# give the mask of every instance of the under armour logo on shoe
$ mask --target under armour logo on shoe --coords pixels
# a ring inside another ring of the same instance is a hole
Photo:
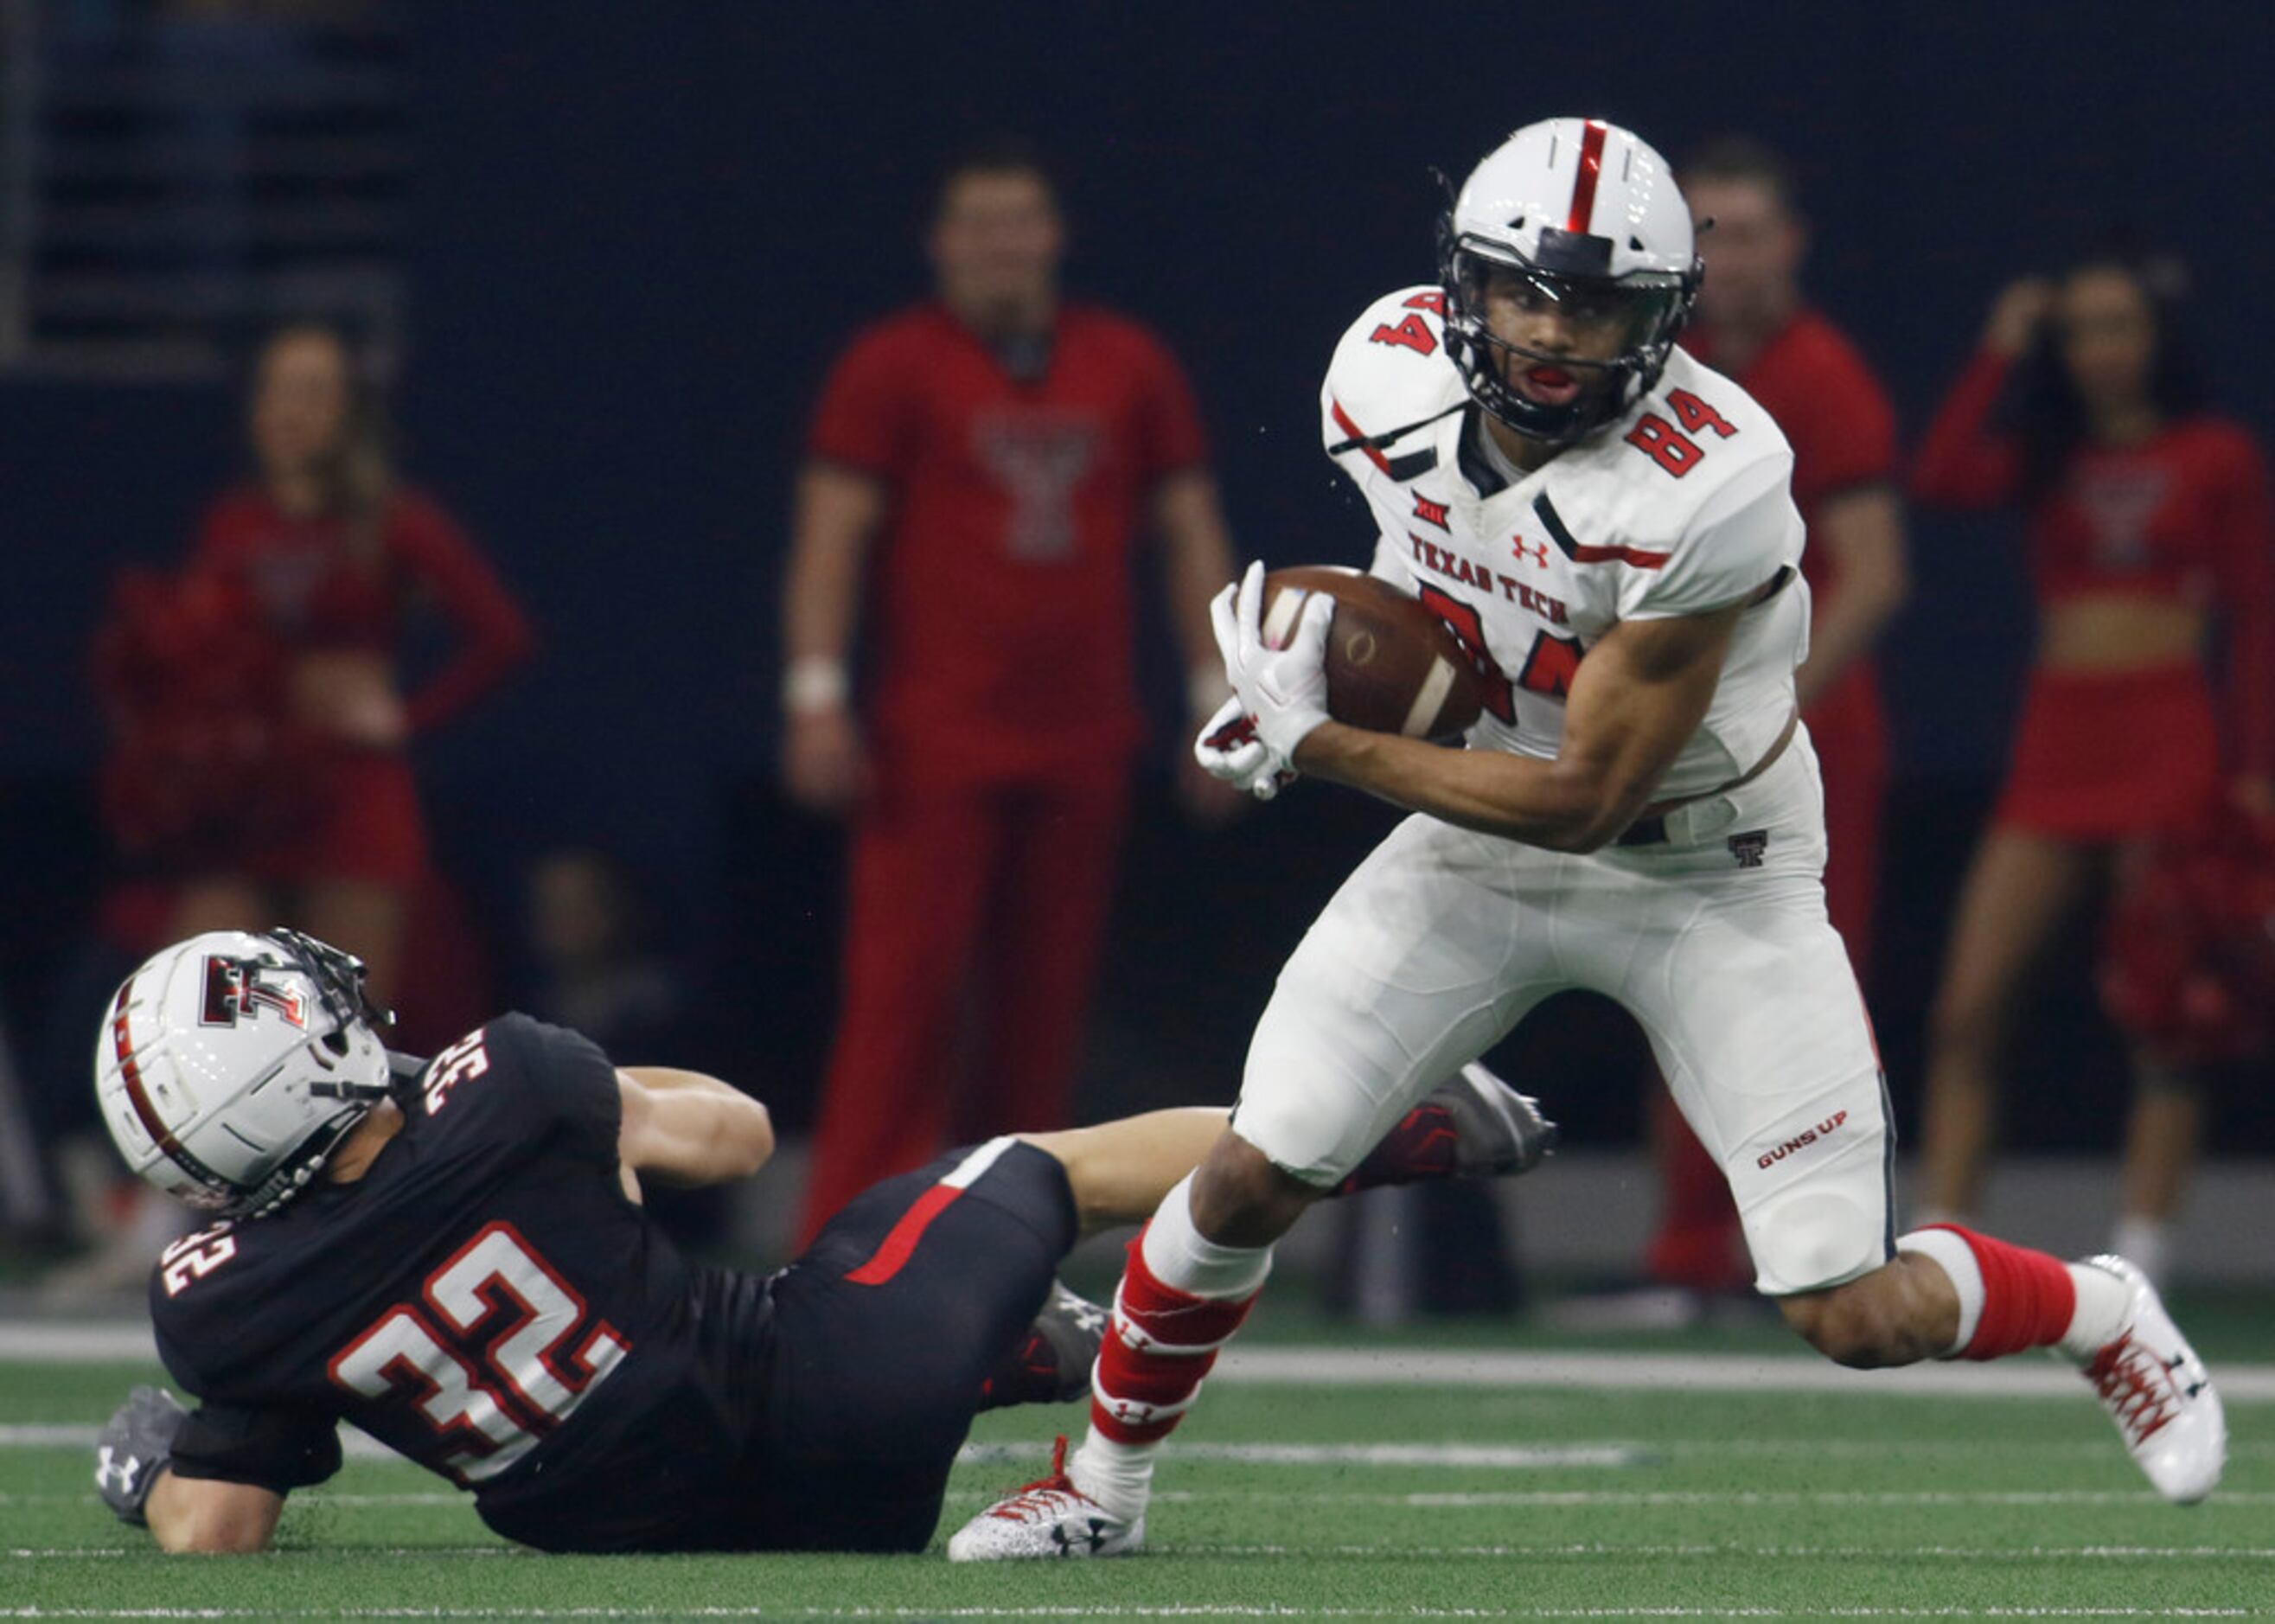
[[[1077,1532],[1070,1534],[1067,1524],[1063,1522],[1054,1525],[1052,1530],[1052,1538],[1062,1555],[1075,1555],[1077,1545],[1086,1553],[1095,1553],[1105,1542],[1104,1522],[1100,1517],[1086,1518],[1088,1531],[1086,1535]]]
[[[1735,835],[1728,838],[1727,844],[1740,868],[1756,869],[1763,866],[1770,835],[1766,830],[1755,830]]]
[[[2192,1400],[2198,1396],[2203,1390],[2205,1384],[2203,1380],[2187,1381],[2182,1390],[2186,1397]],[[2182,1374],[2186,1360],[2184,1356],[2177,1355],[2164,1363],[2167,1371],[2179,1375]]]
[[[112,1445],[103,1445],[99,1447],[94,1480],[98,1491],[115,1490],[122,1495],[130,1497],[134,1494],[136,1483],[145,1462],[133,1455],[117,1460]]]

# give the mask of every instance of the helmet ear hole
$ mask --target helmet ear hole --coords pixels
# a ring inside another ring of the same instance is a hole
[[[321,1039],[321,1045],[336,1056],[344,1058],[348,1054],[351,1046],[348,1033],[344,1028],[336,1028]]]

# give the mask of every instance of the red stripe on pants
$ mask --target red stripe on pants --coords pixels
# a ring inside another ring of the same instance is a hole
[[[850,1283],[876,1286],[890,1280],[906,1264],[930,1223],[964,1192],[960,1189],[940,1182],[924,1192],[902,1217],[867,1261],[843,1278]]]

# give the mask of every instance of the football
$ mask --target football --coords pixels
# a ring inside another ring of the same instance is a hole
[[[1260,623],[1267,645],[1284,647],[1312,593],[1324,593],[1335,600],[1326,657],[1329,713],[1335,720],[1355,727],[1417,737],[1442,737],[1460,733],[1478,719],[1485,688],[1473,661],[1448,625],[1415,597],[1370,574],[1341,566],[1303,566],[1274,570],[1266,575]]]

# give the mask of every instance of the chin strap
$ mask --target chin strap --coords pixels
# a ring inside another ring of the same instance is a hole
[[[1469,402],[1465,399],[1437,412],[1379,434],[1356,434],[1327,448],[1329,457],[1336,457],[1354,449],[1385,450],[1407,435],[1465,409]]]
[[[272,1213],[302,1193],[314,1179],[340,1142],[369,1114],[369,1105],[359,1105],[335,1116],[315,1131],[265,1179],[228,1207],[228,1215],[256,1220]]]

